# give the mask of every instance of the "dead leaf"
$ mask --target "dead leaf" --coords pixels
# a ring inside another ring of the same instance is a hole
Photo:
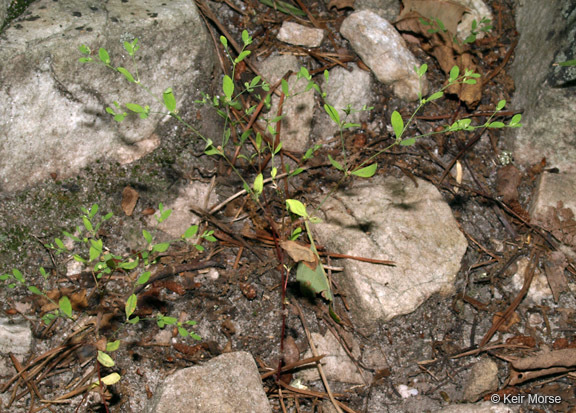
[[[59,308],[58,302],[62,296],[67,296],[69,299],[73,310],[81,310],[89,306],[88,305],[86,294],[86,289],[82,289],[78,292],[75,287],[67,287],[69,288],[57,289],[46,292],[46,295],[51,301],[44,297],[38,297],[38,302],[43,312],[49,312]]]
[[[498,331],[502,332],[506,332],[515,324],[521,321],[519,316],[517,312],[513,312],[510,317],[506,320],[502,324],[498,329]],[[494,325],[499,322],[499,321],[503,316],[503,312],[497,312],[493,317],[493,325]]]
[[[331,0],[328,4],[328,9],[330,10],[335,7],[338,10],[348,9],[352,9],[356,8],[354,6],[355,0]]]
[[[411,12],[416,12],[426,19],[431,20],[438,19],[443,23],[447,30],[451,32],[453,35],[457,33],[457,27],[461,20],[464,13],[470,10],[463,5],[453,1],[445,0],[403,0],[404,7],[398,19],[401,19]]]
[[[528,370],[543,369],[553,367],[571,367],[576,366],[576,349],[572,348],[567,349],[557,350],[547,352],[543,352],[536,355],[523,358],[512,361],[512,366],[517,370]]]
[[[280,241],[280,245],[295,262],[301,262],[301,261],[313,263],[316,262],[316,255],[310,248],[300,244],[294,241],[288,240],[284,241]]]
[[[498,195],[502,197],[503,201],[507,203],[513,200],[517,200],[519,195],[518,191],[518,187],[521,181],[521,173],[514,165],[510,164],[499,169],[497,173],[496,186],[496,190]]]
[[[127,186],[123,189],[122,195],[121,208],[127,216],[131,216],[133,212],[139,197],[139,193],[131,187]]]

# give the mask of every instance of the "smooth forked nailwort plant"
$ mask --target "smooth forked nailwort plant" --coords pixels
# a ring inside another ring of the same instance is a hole
[[[263,109],[271,107],[272,87],[259,76],[244,84],[244,88],[238,91],[235,80],[237,65],[250,55],[251,51],[247,49],[253,41],[247,31],[242,31],[243,46],[236,58],[232,56],[227,39],[222,36],[220,42],[231,64],[231,75],[225,74],[222,80],[222,96],[211,96],[202,92],[202,98],[195,103],[212,106],[223,119],[225,126],[220,146],[214,144],[213,140],[205,137],[180,117],[175,98],[171,88],[165,89],[162,98],[156,97],[141,83],[134,56],[139,47],[137,39],[123,44],[132,59],[135,74],[120,66],[113,66],[108,51],[99,48],[97,60],[90,57],[92,50],[83,44],[79,49],[85,56],[79,61],[99,63],[123,75],[127,81],[141,87],[169,112],[154,112],[164,115],[168,114],[190,129],[205,142],[205,155],[222,157],[241,180],[245,191],[266,212],[266,200],[261,201],[265,184],[270,182],[280,196],[287,196],[279,190],[278,179],[292,177],[304,171],[304,163],[316,154],[321,147],[317,144],[308,149],[294,171],[282,162],[284,172],[280,175],[274,158],[281,154],[282,144],[275,125],[283,119],[282,112],[269,119],[265,119],[267,135],[250,127]],[[315,209],[316,212],[345,179],[351,176],[369,178],[375,174],[378,166],[374,160],[394,146],[412,146],[420,138],[440,133],[452,133],[460,131],[471,131],[480,128],[520,127],[521,114],[515,115],[507,124],[492,120],[507,102],[502,101],[498,103],[492,116],[483,125],[472,125],[470,118],[459,119],[452,124],[444,126],[441,131],[406,137],[406,132],[417,114],[425,105],[443,97],[446,89],[455,84],[474,84],[480,75],[467,69],[461,75],[459,67],[454,66],[444,87],[426,97],[420,96],[419,104],[406,123],[398,111],[393,112],[390,121],[395,139],[390,145],[358,163],[350,164],[347,156],[343,131],[360,126],[347,121],[348,116],[357,111],[372,110],[366,106],[358,110],[348,107],[343,109],[344,119],[337,109],[325,101],[323,108],[330,118],[338,127],[340,136],[341,160],[328,155],[331,166],[342,173],[342,178]],[[310,270],[301,270],[299,282],[322,286],[312,289],[330,301],[331,295],[325,274],[317,267]],[[305,79],[307,83],[305,89],[298,92],[291,91],[287,79],[282,79],[278,86],[284,98],[289,99],[314,88],[324,100],[326,95],[314,81],[306,68],[302,67],[296,75],[297,79]],[[108,106],[107,110],[119,123],[125,118],[129,110],[144,119],[153,113],[148,105],[143,106],[133,103],[122,104],[114,102],[115,109]],[[285,198],[288,211],[303,220],[312,249],[317,255],[308,223],[320,220],[308,215],[304,204],[297,200]],[[235,159],[243,159],[259,169],[250,185],[249,179],[240,173],[235,164]],[[258,94],[252,94],[260,103],[243,108],[239,97],[261,88],[263,97]],[[270,159],[270,177],[265,179],[261,166],[266,156]],[[488,20],[483,19],[480,24],[473,25],[473,30],[486,31],[490,29]],[[427,64],[414,68],[420,78],[424,77],[427,71]],[[289,239],[295,239],[302,233],[302,229],[291,233]],[[442,29],[443,23],[437,20],[438,30]],[[328,72],[324,71],[325,81],[329,80]],[[254,151],[246,150],[249,142]],[[233,150],[227,149],[233,141]],[[321,277],[321,283],[315,282]],[[273,227],[272,218],[268,217]]]

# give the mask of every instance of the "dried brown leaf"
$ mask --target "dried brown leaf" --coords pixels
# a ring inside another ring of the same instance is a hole
[[[497,195],[501,196],[504,202],[509,202],[513,200],[517,200],[519,195],[518,191],[518,187],[521,181],[521,173],[514,165],[510,164],[503,167],[499,169],[497,173],[496,186]]]
[[[328,4],[328,8],[329,10],[335,7],[337,10],[350,9],[354,9],[355,4],[355,0],[331,0]]]
[[[121,208],[127,216],[131,216],[133,212],[139,197],[139,193],[134,189],[128,186],[126,186],[123,191],[122,194]]]
[[[556,350],[548,352],[544,352],[531,356],[519,359],[512,362],[512,366],[517,370],[527,370],[544,369],[554,367],[571,367],[576,366],[576,349],[572,348],[567,349]]]
[[[280,245],[295,262],[301,262],[299,261],[310,262],[316,262],[316,256],[310,247],[305,246],[298,243],[290,240],[280,241]]]
[[[404,8],[400,15],[400,19],[401,19],[410,12],[417,12],[423,17],[429,20],[439,19],[443,23],[447,30],[451,32],[453,35],[457,33],[457,27],[462,18],[463,14],[469,9],[462,5],[462,4],[447,0],[403,0]]]

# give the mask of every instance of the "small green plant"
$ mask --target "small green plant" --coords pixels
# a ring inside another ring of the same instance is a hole
[[[493,27],[491,23],[491,20],[484,16],[479,23],[477,20],[473,20],[471,24],[470,34],[463,40],[463,43],[469,44],[476,42],[477,36],[481,33],[487,33],[491,31]],[[424,26],[429,26],[430,28],[426,30],[430,34],[447,32],[448,30],[443,22],[439,19],[435,18],[428,20],[424,18],[419,18],[419,22]],[[454,36],[454,41],[458,42],[456,36]]]
[[[90,269],[95,283],[95,289],[106,295],[106,285],[114,274],[122,274],[127,278],[132,271],[138,271],[139,266],[145,268],[156,263],[158,255],[167,251],[175,241],[191,241],[196,250],[204,252],[204,247],[197,242],[204,240],[214,243],[213,231],[205,231],[198,235],[198,225],[189,226],[178,240],[155,242],[154,237],[148,230],[144,229],[142,235],[145,242],[145,248],[127,256],[123,256],[109,252],[100,236],[100,227],[114,216],[111,212],[99,218],[98,214],[99,208],[98,204],[94,204],[89,208],[82,208],[82,225],[77,226],[73,232],[63,231],[64,239],[68,238],[73,246],[68,246],[62,238],[55,238],[53,242],[44,245],[56,255],[67,255]],[[12,289],[20,285],[24,286],[28,291],[49,301],[55,309],[43,315],[41,320],[46,324],[50,324],[58,318],[76,320],[78,316],[69,297],[63,295],[56,301],[42,288],[28,282],[20,270],[14,268],[11,273],[0,274],[0,282],[7,282],[7,287]],[[137,287],[148,283],[152,273],[147,269],[142,271],[132,286],[132,292],[124,303],[125,322],[128,326],[143,321],[137,316],[133,316],[137,308],[138,298],[134,292]],[[152,318],[145,320],[155,321],[160,328],[170,325],[177,327],[180,337],[190,337],[196,340],[202,340],[191,328],[197,323],[191,320],[182,322],[175,318],[161,314],[158,314]],[[106,344],[105,348],[98,349],[97,360],[102,367],[113,367],[115,363],[110,354],[119,348],[121,341],[117,339]],[[168,219],[172,211],[160,204],[155,218],[158,225]],[[119,373],[113,373],[100,379],[102,384],[111,385],[121,379]],[[50,274],[41,266],[39,270],[44,282],[48,282]],[[115,330],[112,334],[117,335],[119,331]]]

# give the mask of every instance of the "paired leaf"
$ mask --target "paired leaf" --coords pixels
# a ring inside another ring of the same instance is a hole
[[[377,163],[368,166],[351,172],[351,174],[360,177],[367,178],[372,177],[375,173],[377,169]]]
[[[307,217],[308,215],[306,209],[306,208],[303,203],[297,200],[293,199],[287,199],[286,201],[287,207],[291,212],[302,217]]]
[[[391,116],[391,122],[393,129],[395,135],[397,140],[401,139],[404,129],[404,123],[402,117],[398,111],[394,111]]]
[[[167,88],[163,93],[163,99],[165,107],[171,112],[176,113],[176,100],[174,96],[172,88]]]

